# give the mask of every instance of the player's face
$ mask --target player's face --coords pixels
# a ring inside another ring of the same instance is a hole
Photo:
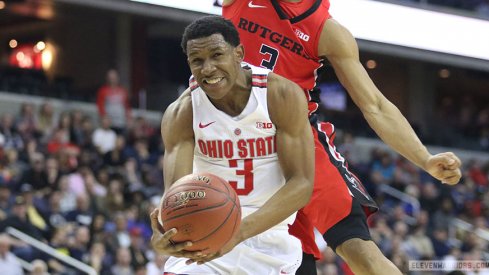
[[[242,47],[234,47],[225,41],[221,34],[214,34],[207,37],[190,40],[187,43],[187,50],[188,62],[190,69],[198,84],[211,99],[220,99],[227,95],[235,84],[239,72],[243,54]]]

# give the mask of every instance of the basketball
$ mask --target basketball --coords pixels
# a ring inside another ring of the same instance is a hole
[[[183,177],[174,183],[166,193],[161,202],[159,219],[165,231],[174,228],[178,230],[177,234],[172,237],[171,241],[177,243],[186,241],[190,241],[194,244],[186,250],[192,251],[201,251],[206,254],[217,252],[223,246],[236,234],[239,228],[241,220],[241,210],[238,196],[234,190],[227,181],[215,175],[208,173],[201,173],[197,174],[191,174]]]

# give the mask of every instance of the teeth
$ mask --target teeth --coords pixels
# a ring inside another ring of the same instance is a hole
[[[214,84],[222,80],[224,78],[220,77],[222,78],[207,79],[206,82],[210,84]]]

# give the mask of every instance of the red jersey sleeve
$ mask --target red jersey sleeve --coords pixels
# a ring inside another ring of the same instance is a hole
[[[100,116],[104,116],[106,114],[105,111],[105,99],[107,91],[107,87],[103,86],[98,90],[97,95],[96,103],[99,113]]]

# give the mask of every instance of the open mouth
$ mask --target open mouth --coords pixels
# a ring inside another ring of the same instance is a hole
[[[207,84],[215,84],[219,82],[223,79],[223,77],[219,77],[217,78],[205,79],[203,82]]]

